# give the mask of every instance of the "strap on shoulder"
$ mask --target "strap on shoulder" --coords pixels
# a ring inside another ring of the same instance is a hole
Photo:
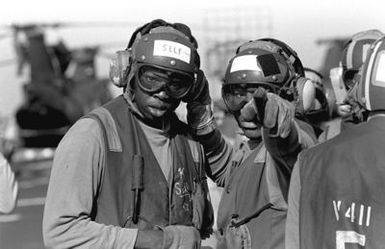
[[[107,147],[109,151],[120,152],[122,152],[122,146],[118,133],[115,122],[112,116],[108,110],[102,107],[100,107],[85,116],[91,118],[95,120],[99,123],[104,134],[107,142]]]

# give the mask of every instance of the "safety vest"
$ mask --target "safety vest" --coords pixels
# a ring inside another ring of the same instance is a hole
[[[383,248],[385,244],[385,147],[385,119],[381,117],[376,117],[366,123],[353,126],[343,132],[338,136],[306,151],[299,158],[301,187],[299,216],[300,226],[300,248],[306,249],[310,248],[314,249],[335,248],[339,249],[348,248]]]
[[[284,232],[287,208],[287,204],[280,189],[275,168],[274,161],[268,153],[265,147],[261,144],[258,148],[252,151],[239,150],[237,155],[233,157],[232,165],[223,190],[218,212],[218,219],[217,223],[220,234],[217,249],[238,249],[263,248],[267,249],[276,248],[284,249]],[[267,178],[277,180],[274,182],[268,182]],[[234,241],[242,241],[238,244]]]
[[[173,173],[172,184],[168,183],[153,153],[137,120],[130,111],[122,95],[102,107],[96,109],[85,117],[96,119],[103,130],[106,153],[104,172],[98,188],[98,194],[91,218],[100,223],[117,226],[143,229],[152,229],[156,226],[164,226],[177,224],[182,225],[193,225],[193,209],[192,196],[198,183],[204,180],[203,165],[204,161],[199,144],[187,138],[186,128],[176,117],[171,123],[171,148],[173,156]],[[144,162],[141,169],[135,171],[138,158]],[[207,189],[203,190],[207,193]]]

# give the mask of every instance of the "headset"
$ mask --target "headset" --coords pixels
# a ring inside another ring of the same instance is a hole
[[[139,43],[143,37],[149,34],[156,29],[162,29],[162,27],[169,27],[168,32],[170,32],[170,28],[174,29],[176,34],[183,36],[191,45],[193,52],[193,56],[194,64],[199,70],[200,66],[200,60],[199,55],[196,50],[198,48],[198,44],[196,40],[192,34],[190,28],[186,25],[182,23],[169,23],[161,19],[157,19],[145,24],[134,31],[130,38],[127,46],[125,50],[121,50],[116,52],[115,57],[111,61],[110,66],[110,70],[109,74],[113,84],[119,87],[123,87],[125,92],[128,85],[131,81],[137,68],[135,68],[134,61],[137,60],[142,60],[142,58],[135,58],[134,51],[135,46]]]
[[[252,40],[240,45],[236,50],[236,54],[230,62],[226,74],[227,78],[233,77],[231,80],[225,81],[222,90],[222,94],[224,97],[224,88],[227,88],[231,81],[237,81],[237,78],[241,79],[242,75],[246,75],[248,73],[240,71],[241,75],[231,75],[230,71],[231,71],[230,67],[236,57],[239,56],[248,54],[253,54],[252,50],[261,49],[269,52],[273,55],[276,54],[280,55],[279,58],[275,56],[273,57],[278,61],[286,60],[284,63],[287,67],[288,71],[284,79],[279,78],[279,74],[270,74],[263,76],[265,82],[261,82],[279,89],[276,93],[283,98],[287,100],[295,103],[297,112],[302,114],[311,107],[315,97],[315,87],[310,80],[304,78],[305,75],[303,66],[296,52],[283,42],[272,38],[261,38],[263,39]],[[259,65],[263,68],[263,61],[259,61]],[[267,71],[271,71],[273,73],[271,68],[266,67]],[[265,56],[268,62],[268,56]]]

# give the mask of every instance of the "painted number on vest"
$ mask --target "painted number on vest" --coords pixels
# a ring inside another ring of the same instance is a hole
[[[338,221],[343,218],[348,219],[353,223],[356,223],[361,226],[365,224],[368,228],[370,226],[371,212],[371,206],[366,206],[361,204],[357,204],[354,202],[343,202],[340,200],[337,201],[333,200],[333,206],[336,219]]]
[[[366,240],[366,236],[358,233],[354,231],[336,231],[336,249],[345,249],[345,244],[347,243],[351,243],[358,244],[362,246],[365,246]]]

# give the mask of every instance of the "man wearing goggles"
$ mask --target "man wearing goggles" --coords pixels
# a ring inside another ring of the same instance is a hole
[[[238,84],[234,84],[223,86],[223,98],[229,111],[234,112],[232,113],[237,112],[241,110],[244,106],[246,104],[250,101],[251,101],[254,94],[256,90],[260,87],[266,89],[266,91],[275,93],[278,91],[277,90],[267,84],[250,84],[240,83]]]
[[[242,138],[236,142],[234,147],[225,141],[218,130],[203,136],[198,136],[208,156],[211,170],[211,174],[218,185],[224,187],[218,212],[217,224],[218,230],[217,249],[266,248],[284,248],[284,229],[287,206],[287,194],[291,171],[298,153],[303,149],[315,144],[316,138],[310,125],[295,119],[296,106],[308,106],[307,102],[303,103],[298,99],[307,99],[292,93],[291,81],[304,81],[302,88],[306,89],[311,82],[302,78],[303,74],[302,65],[295,53],[285,44],[279,41],[271,39],[264,39],[245,43],[238,48],[237,53],[230,61],[227,68],[222,90],[222,95],[227,108],[233,115],[242,131]],[[290,98],[293,102],[284,99],[277,94]],[[210,160],[212,153],[217,156]]]
[[[45,245],[50,248],[172,248],[191,249],[200,248],[201,239],[206,238],[212,231],[213,214],[211,204],[208,198],[208,191],[204,169],[206,159],[201,145],[192,139],[187,126],[179,120],[174,112],[181,101],[187,102],[188,109],[200,112],[208,108],[194,108],[193,100],[209,106],[208,84],[199,68],[199,60],[196,41],[186,25],[178,23],[171,24],[161,20],[155,20],[135,30],[127,49],[119,52],[110,69],[110,76],[115,84],[124,88],[124,93],[102,107],[96,109],[76,123],[63,139],[56,152],[47,197],[43,222],[43,233]],[[207,115],[196,119],[188,117],[190,126],[196,129],[208,131],[213,128],[213,120]]]
[[[139,71],[137,77],[139,87],[145,92],[152,94],[162,91],[165,91],[166,94],[172,98],[176,99],[180,99],[186,95],[194,84],[194,76],[187,74],[173,72],[158,68],[149,66],[142,66]]]

